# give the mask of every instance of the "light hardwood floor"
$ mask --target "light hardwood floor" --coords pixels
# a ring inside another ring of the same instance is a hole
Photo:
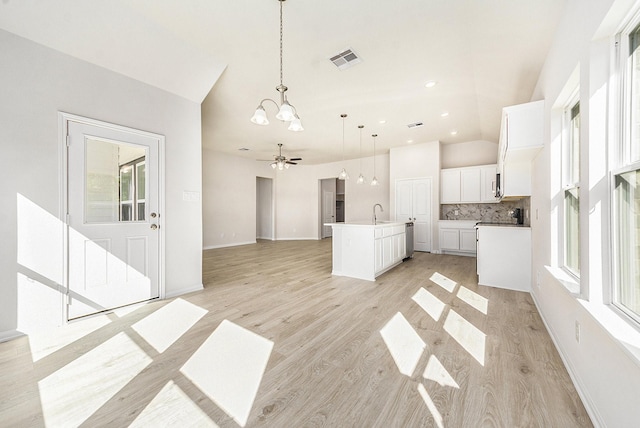
[[[221,401],[214,400],[183,368],[226,319],[273,343],[262,378],[257,378],[255,397],[248,393],[247,427],[481,427],[589,427],[591,423],[529,294],[478,286],[474,258],[420,253],[372,282],[331,276],[331,240],[284,242],[261,241],[254,245],[204,251],[204,291],[180,297],[195,321],[175,335],[175,339],[162,349],[140,327],[143,320],[170,308],[171,300],[149,303],[127,313],[112,314],[75,323],[72,327],[86,332],[61,334],[57,346],[50,340],[42,353],[36,349],[35,339],[24,338],[0,344],[0,426],[63,426],[98,426],[161,425],[239,427],[244,421]],[[458,283],[449,290],[430,279],[436,272]],[[170,337],[179,317],[157,321]],[[393,357],[409,361],[410,375],[402,374]],[[381,330],[405,339],[387,345]],[[100,360],[112,344],[118,348],[119,356]],[[244,373],[228,373],[229,378],[244,382]],[[418,341],[425,346],[411,348]],[[224,353],[237,344],[219,350]]]

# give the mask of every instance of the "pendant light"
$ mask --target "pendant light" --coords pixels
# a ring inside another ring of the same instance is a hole
[[[362,130],[364,127],[364,125],[360,125],[358,126],[360,133],[360,137],[359,135],[360,141],[360,155],[359,153],[360,161],[360,173],[358,178],[356,182],[358,184],[363,184],[366,182],[365,178],[362,173]]]
[[[375,175],[375,158],[376,155],[375,150],[376,145],[375,143],[377,135],[378,134],[372,134],[373,140],[373,161],[374,165],[373,172],[373,178],[370,184],[372,185],[370,186],[375,186],[379,185],[379,183]]]
[[[344,133],[345,129],[345,120],[347,116],[347,114],[341,114],[340,116],[342,119],[342,158],[343,164],[344,166],[345,141]],[[342,169],[338,176],[338,179],[343,180],[345,180],[349,179],[349,175],[343,165]]]
[[[285,122],[290,122],[288,129],[295,132],[304,131],[301,121],[294,106],[289,103],[285,93],[289,89],[283,83],[283,2],[287,0],[278,0],[280,3],[280,84],[275,88],[280,94],[280,104],[269,98],[263,99],[260,103],[250,121],[259,125],[268,125],[269,123],[263,104],[266,100],[275,104],[279,111],[275,118]]]

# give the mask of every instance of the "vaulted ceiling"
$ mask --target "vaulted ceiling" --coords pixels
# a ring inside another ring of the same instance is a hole
[[[272,124],[261,127],[248,121],[262,98],[278,99],[279,69],[279,0],[1,0],[0,5],[0,27],[34,41],[197,102],[203,102],[203,145],[207,148],[249,158],[271,158],[281,141],[285,155],[304,157],[303,164],[336,161],[343,157],[341,113],[349,114],[345,121],[345,158],[360,156],[358,125],[363,125],[363,155],[371,155],[373,133],[377,133],[378,154],[400,145],[438,140],[448,143],[482,140],[498,142],[501,107],[529,101],[567,0],[285,0],[284,5],[284,84],[289,87],[288,98],[298,111],[305,130],[296,134],[275,119],[275,105],[264,104]],[[342,72],[328,59],[347,48],[353,49],[363,61]],[[411,129],[406,125],[419,121],[425,125]],[[424,86],[429,80],[438,83],[430,89]]]

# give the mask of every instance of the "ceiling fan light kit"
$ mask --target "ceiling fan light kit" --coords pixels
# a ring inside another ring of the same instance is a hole
[[[291,122],[287,129],[295,132],[299,132],[304,130],[300,119],[294,106],[289,103],[285,94],[288,89],[283,83],[283,16],[282,7],[284,0],[278,0],[280,3],[280,84],[275,88],[280,94],[280,105],[272,99],[268,98],[263,99],[259,104],[250,122],[260,125],[268,125],[269,123],[263,104],[267,101],[274,103],[278,109],[276,118],[285,122]]]
[[[286,157],[282,155],[282,149],[283,143],[278,143],[279,150],[279,154],[274,156],[274,161],[269,165],[274,169],[281,171],[286,170],[284,169],[289,169],[290,165],[297,165],[297,161],[303,160],[300,157],[287,159]]]

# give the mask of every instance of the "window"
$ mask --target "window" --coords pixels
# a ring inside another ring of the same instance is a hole
[[[624,64],[624,81],[622,85],[623,90],[624,110],[622,116],[622,135],[612,179],[613,183],[613,219],[614,267],[615,286],[613,292],[613,303],[631,316],[640,321],[640,25],[621,40]]]
[[[580,161],[580,102],[571,103],[565,114],[565,141],[563,165],[564,189],[564,268],[577,277],[580,271],[579,201]]]
[[[145,162],[144,157],[120,166],[120,221],[140,221],[145,219]]]

